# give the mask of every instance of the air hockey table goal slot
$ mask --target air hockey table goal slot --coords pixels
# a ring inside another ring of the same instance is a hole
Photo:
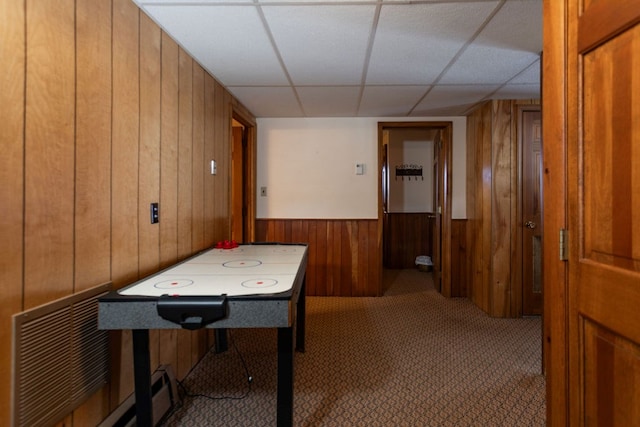
[[[157,305],[157,311],[159,316],[171,322],[178,324],[184,329],[193,330],[202,328],[209,324],[227,317],[228,312],[227,295],[215,296],[178,296],[164,295],[158,298]]]

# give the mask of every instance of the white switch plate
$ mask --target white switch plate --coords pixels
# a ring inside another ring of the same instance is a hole
[[[363,175],[364,173],[364,166],[366,165],[359,163],[358,162],[355,166],[355,171],[356,175]]]

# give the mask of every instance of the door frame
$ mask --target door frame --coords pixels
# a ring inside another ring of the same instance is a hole
[[[441,130],[442,140],[442,150],[444,150],[444,163],[440,173],[443,181],[443,189],[442,224],[441,265],[442,277],[441,294],[446,297],[451,297],[451,215],[452,187],[451,183],[452,147],[452,135],[453,123],[449,121],[417,121],[413,122],[378,122],[378,222],[379,250],[381,262],[379,267],[382,271],[383,230],[384,214],[383,171],[385,156],[383,140],[383,130],[403,128],[424,128]],[[381,294],[383,285],[381,280],[380,286]]]
[[[543,200],[545,208],[543,216],[543,335],[543,359],[546,379],[547,425],[568,426],[569,398],[567,328],[568,306],[567,300],[568,288],[568,264],[559,258],[559,230],[567,229],[567,130],[566,126],[567,114],[566,107],[568,86],[568,76],[566,52],[568,47],[567,22],[567,5],[565,1],[545,0],[543,10],[543,47],[541,80],[542,84],[542,94],[541,98],[543,130],[543,180],[544,191]]]
[[[231,145],[233,142],[233,121],[235,120],[244,126],[244,136],[247,142],[243,149],[243,181],[245,205],[245,211],[242,215],[244,224],[243,229],[245,234],[243,237],[244,242],[253,242],[255,238],[256,196],[256,168],[257,126],[255,119],[250,113],[240,106],[231,104],[231,117],[229,121],[229,135],[231,135]],[[231,195],[233,183],[229,182],[229,188],[230,204],[229,202],[230,216],[237,213],[233,212],[231,200]],[[231,163],[231,155],[231,148],[230,146],[229,157]]]

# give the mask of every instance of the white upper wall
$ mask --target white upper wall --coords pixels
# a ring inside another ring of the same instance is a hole
[[[407,119],[377,118],[267,118],[257,119],[257,191],[256,218],[341,219],[376,219],[378,215],[378,148],[378,122],[449,121],[453,122],[452,179],[452,215],[453,219],[466,217],[466,117],[423,117]],[[364,164],[364,175],[356,175],[356,164]],[[261,187],[266,187],[267,195],[263,198],[260,194]]]

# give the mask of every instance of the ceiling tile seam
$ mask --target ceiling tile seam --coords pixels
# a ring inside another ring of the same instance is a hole
[[[476,31],[459,50],[432,83],[432,85],[423,95],[409,111],[407,115],[411,115],[418,106],[427,96],[433,88],[442,78],[446,73],[455,63],[482,32],[486,28],[496,15],[502,8],[506,2],[506,0],[501,0],[498,4]]]
[[[379,22],[382,4],[378,3],[376,7],[372,24],[369,36],[367,47],[365,54],[361,78],[360,87],[357,104],[355,111],[356,116],[359,114],[366,84],[366,80],[370,63],[371,56]]]
[[[301,112],[304,117],[308,116],[305,111],[299,95],[294,85],[291,77],[286,67],[283,59],[281,53],[278,48],[274,37],[268,24],[260,3],[258,0],[253,0],[253,3],[255,6],[268,38],[271,44],[275,54],[285,75],[290,87],[293,92]]]

